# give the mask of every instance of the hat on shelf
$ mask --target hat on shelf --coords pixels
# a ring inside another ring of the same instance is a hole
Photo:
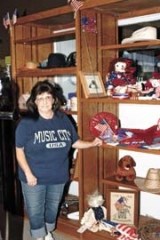
[[[134,182],[135,182],[135,183],[139,188],[140,189],[143,191],[145,191],[153,193],[159,193],[160,191],[160,169],[154,168],[150,168],[147,173],[147,175],[145,179],[141,178],[140,180],[140,178],[136,178]]]
[[[61,53],[50,53],[48,57],[48,59],[46,59],[43,61],[42,62],[39,67],[42,68],[55,68],[66,67],[66,55],[65,55]]]
[[[147,26],[148,27],[144,27],[137,30],[132,33],[132,35],[128,38],[123,39],[121,42],[121,44],[132,43],[140,41],[147,41],[156,40],[157,38],[157,29],[155,27]]]
[[[28,69],[36,69],[38,67],[38,63],[30,61],[28,61],[27,63],[26,61],[25,67]]]

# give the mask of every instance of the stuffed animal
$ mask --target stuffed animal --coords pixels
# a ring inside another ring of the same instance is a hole
[[[144,94],[142,95],[152,96],[154,98],[159,98],[160,96],[160,73],[156,72],[154,72],[153,71],[152,76],[146,83],[144,87],[146,89],[140,93]]]
[[[127,155],[123,156],[118,162],[118,166],[117,169],[115,173],[115,176],[116,180],[120,182],[121,181],[125,180],[129,181],[133,181],[136,177],[136,172],[134,168],[136,165],[135,161],[134,160],[131,156]]]
[[[95,232],[99,231],[99,224],[101,220],[106,218],[106,208],[103,206],[102,206],[104,202],[103,196],[96,190],[94,193],[88,196],[88,204],[89,208],[84,214],[84,215],[81,220],[81,224],[85,226],[85,228],[93,232]]]

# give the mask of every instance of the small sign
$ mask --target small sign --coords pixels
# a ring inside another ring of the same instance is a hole
[[[6,56],[5,59],[5,64],[7,65],[11,65],[11,56]]]

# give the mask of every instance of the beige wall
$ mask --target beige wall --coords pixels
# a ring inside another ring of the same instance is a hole
[[[18,0],[11,1],[9,0],[5,0],[3,4],[0,9],[0,16],[1,20],[0,29],[0,39],[2,39],[2,41],[0,43],[0,59],[5,59],[3,58],[7,55],[10,55],[10,47],[9,40],[10,36],[9,35],[9,31],[5,29],[2,23],[3,16],[8,12],[10,13],[10,16],[11,18],[14,11],[15,8],[17,8],[20,16],[22,16],[25,11],[26,11],[27,15],[37,12],[45,10],[56,7],[62,6],[67,4],[67,0],[32,0],[34,1],[28,0],[22,0],[24,1]]]

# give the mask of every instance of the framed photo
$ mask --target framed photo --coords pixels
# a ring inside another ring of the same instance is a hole
[[[111,221],[118,223],[129,225],[136,227],[138,226],[139,205],[139,194],[137,191],[133,191],[114,189],[108,189],[107,192],[107,219],[109,219]]]
[[[80,71],[79,70],[79,74],[81,82],[84,92],[86,98],[102,97],[106,96],[106,93],[103,81],[102,80],[100,72],[87,73]]]

